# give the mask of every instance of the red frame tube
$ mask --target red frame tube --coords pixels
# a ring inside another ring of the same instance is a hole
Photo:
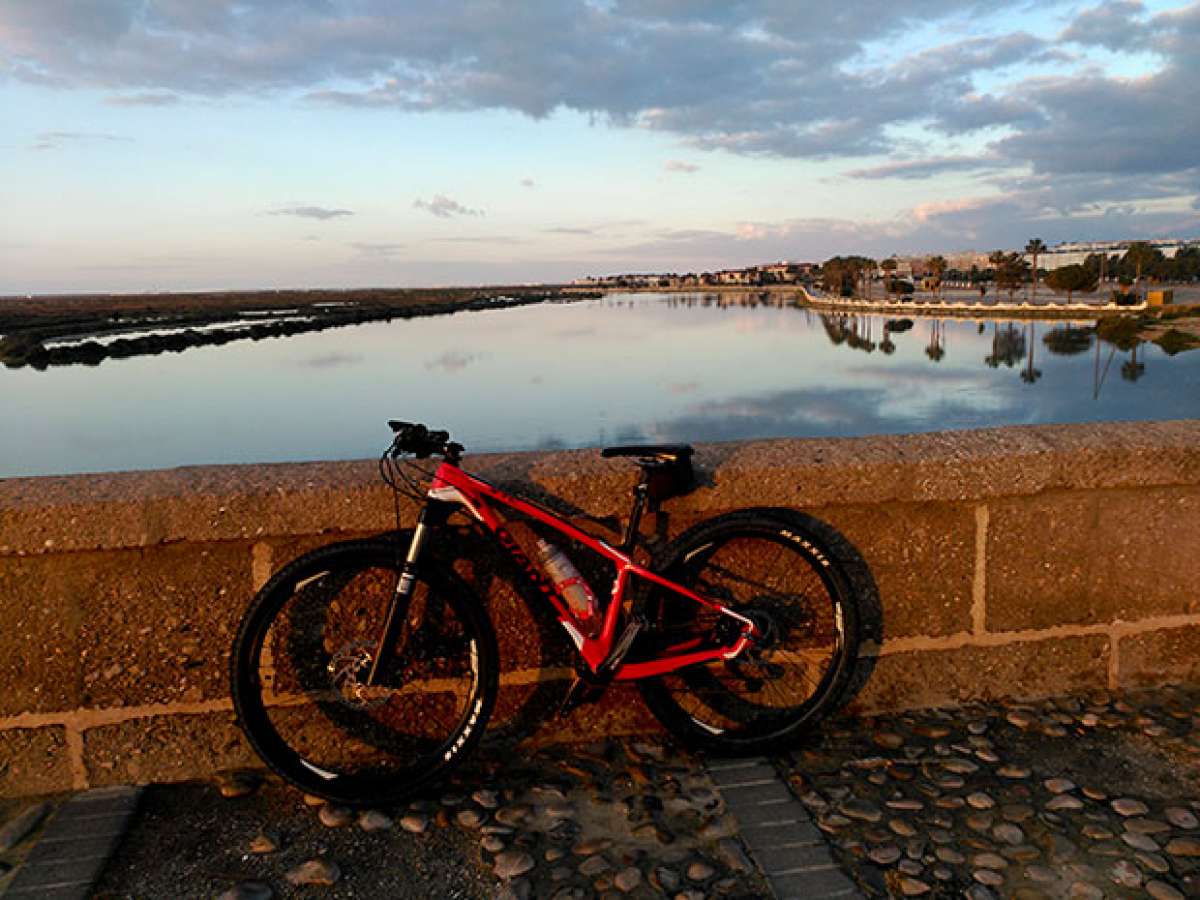
[[[540,505],[511,495],[451,463],[443,461],[436,470],[428,492],[429,499],[462,504],[488,530],[523,569],[528,570],[533,566],[519,547],[508,538],[502,517],[489,505],[489,501],[498,502],[549,526],[611,562],[617,570],[611,598],[604,607],[604,617],[600,633],[594,638],[587,637],[580,623],[556,589],[543,576],[538,585],[554,606],[561,623],[571,636],[589,667],[595,672],[611,653],[625,594],[631,577],[642,578],[704,606],[717,610],[742,622],[752,634],[753,623],[719,603],[706,598],[647,569],[607,543],[584,532]],[[626,681],[659,675],[690,665],[735,656],[745,649],[749,639],[744,635],[726,647],[680,652],[692,644],[670,648],[658,659],[621,665],[613,675],[614,679]]]

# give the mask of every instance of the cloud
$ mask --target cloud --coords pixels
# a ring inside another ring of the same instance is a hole
[[[484,235],[480,236],[457,236],[434,238],[433,241],[439,243],[484,244],[517,245],[529,243],[526,239],[508,235]]]
[[[1147,45],[1149,38],[1148,29],[1139,20],[1145,10],[1144,4],[1135,0],[1110,0],[1110,2],[1084,11],[1061,33],[1059,40],[1086,45],[1101,46],[1111,50],[1141,49]]]
[[[974,172],[996,167],[997,163],[995,159],[983,156],[941,156],[918,159],[900,160],[872,167],[851,170],[844,173],[848,177],[859,179],[924,179],[949,172],[960,171]]]
[[[58,149],[65,145],[72,144],[117,143],[130,142],[131,138],[105,133],[62,131],[40,132],[31,146],[33,150],[44,151]]]
[[[588,236],[593,236],[599,230],[593,227],[571,226],[557,226],[542,229],[543,233]]]
[[[388,259],[398,256],[405,246],[404,244],[383,242],[352,242],[349,246],[356,250],[361,256],[372,259]]]
[[[160,91],[149,91],[132,94],[125,94],[113,95],[105,98],[104,103],[111,106],[124,107],[161,107],[174,105],[180,102],[180,98],[176,93]]]
[[[520,180],[520,185],[526,188],[534,189],[536,186],[534,179],[526,177]]]
[[[448,218],[454,216],[480,216],[484,214],[482,210],[470,208],[442,194],[438,194],[428,201],[421,199],[415,200],[413,204],[414,208],[423,209],[440,218]]]
[[[1124,204],[1136,204],[1141,189],[1124,175],[1195,177],[1200,115],[1194,91],[1200,75],[1200,1],[1154,15],[1136,0],[1114,0],[1077,11],[1063,6],[1068,19],[1060,32],[1035,34],[1011,24],[1027,11],[1027,0],[867,0],[860,4],[815,0],[798,16],[795,5],[776,0],[609,0],[499,4],[486,0],[397,6],[384,0],[291,0],[285,3],[100,0],[83,8],[71,0],[43,0],[0,6],[0,79],[106,92],[116,105],[162,105],[183,98],[278,98],[409,113],[508,110],[539,119],[567,109],[615,126],[659,133],[689,150],[844,162],[854,179],[935,178],[954,172],[991,175],[995,189],[1015,172],[1038,176],[1089,173],[1129,188]],[[1078,186],[1036,185],[1033,196],[1053,209],[1067,209]],[[483,214],[444,196],[414,204],[439,217]],[[1106,67],[1111,57],[1135,60],[1140,76],[1127,77],[1128,66]],[[668,161],[666,171],[686,173],[693,163]]]
[[[687,174],[691,174],[699,171],[701,167],[698,165],[678,160],[668,160],[664,165],[664,170],[668,172],[675,172]]]
[[[323,221],[343,217],[353,216],[354,212],[346,209],[321,207],[317,206],[296,206],[269,212],[270,215],[295,217]]]

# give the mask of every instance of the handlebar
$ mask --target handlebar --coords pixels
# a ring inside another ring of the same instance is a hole
[[[395,434],[392,444],[388,451],[394,458],[403,453],[412,453],[418,458],[427,458],[435,453],[455,461],[464,449],[461,445],[449,440],[449,432],[444,430],[430,430],[423,424],[389,420],[388,424]]]

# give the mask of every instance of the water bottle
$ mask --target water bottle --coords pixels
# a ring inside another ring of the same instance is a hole
[[[570,609],[587,637],[594,638],[599,632],[600,622],[598,612],[598,603],[591,589],[573,564],[560,549],[544,540],[538,539],[537,546],[539,557],[559,593],[566,601]]]

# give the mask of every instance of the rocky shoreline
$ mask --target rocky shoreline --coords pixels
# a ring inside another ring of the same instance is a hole
[[[98,365],[106,359],[182,352],[193,347],[215,346],[241,340],[261,340],[366,323],[551,302],[569,302],[594,295],[547,288],[514,290],[496,289],[433,291],[309,291],[126,297],[69,298],[22,301],[10,300],[0,303],[0,362],[9,368],[31,367],[38,370],[61,365]]]

